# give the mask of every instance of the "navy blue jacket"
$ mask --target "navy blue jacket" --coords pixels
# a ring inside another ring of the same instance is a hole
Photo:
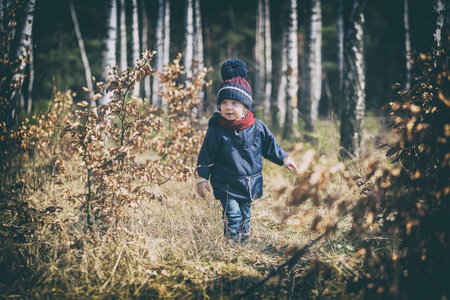
[[[284,160],[288,155],[278,144],[273,135],[264,123],[257,119],[254,124],[248,128],[238,131],[227,129],[219,125],[215,122],[209,126],[198,157],[197,167],[198,175],[206,179],[210,179],[215,198],[222,200],[233,199],[238,200],[252,201],[261,197],[263,193],[263,180],[261,172],[263,164],[262,157],[263,157],[281,166]]]

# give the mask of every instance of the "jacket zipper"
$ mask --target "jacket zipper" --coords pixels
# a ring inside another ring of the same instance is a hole
[[[251,181],[251,177],[247,177],[249,187],[250,199],[252,202],[253,200],[252,196]]]

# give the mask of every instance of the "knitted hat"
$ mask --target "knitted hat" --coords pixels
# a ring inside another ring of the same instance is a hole
[[[248,71],[244,62],[237,58],[230,58],[223,63],[221,67],[221,73],[222,81],[219,86],[219,90],[217,96],[217,105],[219,109],[221,102],[225,99],[232,99],[240,102],[244,104],[250,110],[252,106],[252,95],[251,88],[249,84],[245,79],[247,77]]]

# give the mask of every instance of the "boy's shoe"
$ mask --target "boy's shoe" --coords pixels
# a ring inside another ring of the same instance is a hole
[[[240,243],[243,244],[247,244],[249,239],[250,239],[250,233],[248,232],[243,232],[245,233],[241,233],[240,238]]]

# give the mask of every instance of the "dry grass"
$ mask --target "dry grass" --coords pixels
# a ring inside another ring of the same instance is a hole
[[[184,183],[169,182],[159,187],[155,187],[153,191],[168,196],[163,201],[143,201],[138,209],[128,209],[129,219],[112,228],[96,221],[91,230],[87,228],[84,213],[63,199],[62,190],[49,185],[47,189],[35,193],[29,198],[39,212],[50,206],[60,206],[61,210],[40,216],[44,220],[29,242],[4,248],[16,254],[17,270],[22,271],[0,286],[0,295],[6,297],[37,298],[113,298],[128,299],[132,298],[165,299],[229,299],[239,291],[247,288],[265,277],[269,272],[286,259],[286,255],[293,247],[306,245],[319,234],[309,230],[315,214],[303,214],[300,207],[299,215],[282,224],[280,215],[286,208],[283,202],[293,183],[293,176],[286,170],[266,162],[264,170],[265,186],[265,196],[252,204],[252,237],[247,245],[232,244],[222,236],[221,204],[210,196],[203,200],[196,195],[193,177]],[[335,209],[322,207],[320,212],[332,222],[339,222],[339,232],[313,247],[311,252],[300,260],[295,268],[270,281],[257,292],[261,298],[337,298],[362,297],[344,291],[345,277],[363,272],[364,263],[356,254],[358,250],[357,245],[346,237],[350,221],[338,219]],[[331,265],[333,278],[323,278],[309,287],[297,287],[294,281],[311,268],[317,258]],[[332,126],[326,125],[321,140],[325,142],[316,146],[329,162],[337,161],[336,132]],[[356,191],[347,189],[341,182],[334,182],[329,188],[329,192],[344,198],[354,197]],[[292,153],[296,159],[300,158],[305,148],[291,145]],[[80,189],[75,180],[71,189]],[[278,193],[282,187],[286,187],[285,193]],[[308,209],[312,205],[307,202],[303,208]]]

